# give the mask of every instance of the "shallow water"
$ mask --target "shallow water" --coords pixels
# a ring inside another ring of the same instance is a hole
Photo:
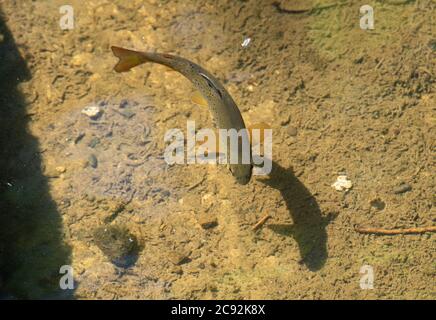
[[[435,52],[434,1],[376,1],[373,5],[375,22],[373,31],[360,29],[360,1],[233,1],[69,1],[74,11],[74,27],[63,30],[60,23],[66,13],[59,11],[64,1],[35,1],[0,1],[0,147],[0,298],[143,299],[371,299],[382,298],[435,299],[434,233],[391,236],[361,235],[354,230],[358,226],[390,229],[432,226],[435,222],[432,149],[435,132],[434,112]],[[165,67],[148,63],[118,75],[112,69],[117,60],[109,48],[113,45],[140,50],[172,53],[194,61],[219,78],[237,103],[247,126],[266,122],[273,131],[273,171],[267,176],[254,176],[247,186],[237,184],[225,165],[169,165],[164,158],[166,132],[177,127],[186,133],[187,120],[195,120],[197,129],[214,128],[208,108],[192,104],[193,88],[187,79]],[[339,191],[331,186],[343,174],[353,183],[351,189]],[[73,271],[72,288],[62,288],[62,265]],[[373,289],[362,289],[361,280],[369,269],[373,274]],[[266,213],[272,217],[256,232],[251,229]],[[91,106],[99,111],[94,117],[84,114]]]

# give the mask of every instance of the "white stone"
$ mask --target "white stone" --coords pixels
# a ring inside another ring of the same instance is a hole
[[[247,38],[249,37],[245,38],[241,45],[242,47],[246,47],[250,44],[251,40],[251,38]]]
[[[80,112],[86,115],[91,118],[93,118],[97,117],[101,114],[102,110],[97,106],[87,106]]]
[[[341,191],[346,191],[352,188],[352,183],[350,179],[349,181],[346,175],[341,175],[337,177],[337,180],[334,184],[330,185],[336,189],[334,190]]]

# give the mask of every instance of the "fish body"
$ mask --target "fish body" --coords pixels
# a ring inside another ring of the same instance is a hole
[[[249,164],[242,163],[242,141],[249,142],[248,133],[241,114],[235,102],[219,80],[202,67],[184,58],[168,54],[145,52],[140,52],[113,46],[111,48],[113,52],[120,60],[113,70],[119,72],[125,72],[136,66],[146,62],[152,62],[164,65],[180,73],[188,79],[201,94],[207,102],[214,121],[216,125],[219,129],[235,129],[239,132],[241,129],[241,136],[238,140],[238,163],[229,165],[230,170],[239,184],[247,184],[250,180],[252,173],[252,167],[251,160]],[[251,146],[249,149],[251,159]]]

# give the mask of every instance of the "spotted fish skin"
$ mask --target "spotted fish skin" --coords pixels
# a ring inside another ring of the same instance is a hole
[[[131,68],[146,62],[151,62],[164,65],[178,72],[187,78],[202,95],[206,99],[215,125],[220,129],[235,129],[239,132],[241,130],[241,137],[238,141],[238,164],[229,164],[230,170],[237,182],[244,185],[250,181],[253,167],[251,163],[247,164],[242,164],[242,141],[248,143],[249,139],[245,124],[239,109],[233,99],[224,87],[219,80],[202,67],[184,58],[173,55],[161,53],[143,52],[135,51],[113,46],[111,48],[113,52],[120,60],[114,69],[118,72],[122,72],[129,71]],[[251,153],[251,146],[248,151]]]

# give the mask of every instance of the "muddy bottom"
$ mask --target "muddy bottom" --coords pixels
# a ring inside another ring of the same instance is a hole
[[[42,1],[3,1],[0,5],[0,58],[7,63],[0,64],[1,161],[0,188],[0,296],[6,298],[149,299],[435,299],[435,239],[433,233],[386,236],[357,233],[357,226],[391,229],[435,226],[433,156],[435,130],[435,52],[434,1],[374,1],[374,30],[360,29],[360,1],[195,1],[69,1],[74,10],[74,28],[63,31],[59,25],[61,0]],[[197,129],[214,127],[208,108],[192,103],[195,92],[189,81],[169,68],[149,63],[120,74],[112,70],[117,61],[109,47],[113,45],[139,50],[172,53],[196,62],[218,78],[236,101],[247,125],[268,124],[273,132],[273,168],[268,176],[254,176],[246,186],[238,184],[224,165],[168,165],[164,158],[166,131],[176,128],[186,133],[187,120],[194,120]],[[73,267],[74,290],[59,288],[61,266]],[[271,216],[260,228],[252,229],[266,214]]]

